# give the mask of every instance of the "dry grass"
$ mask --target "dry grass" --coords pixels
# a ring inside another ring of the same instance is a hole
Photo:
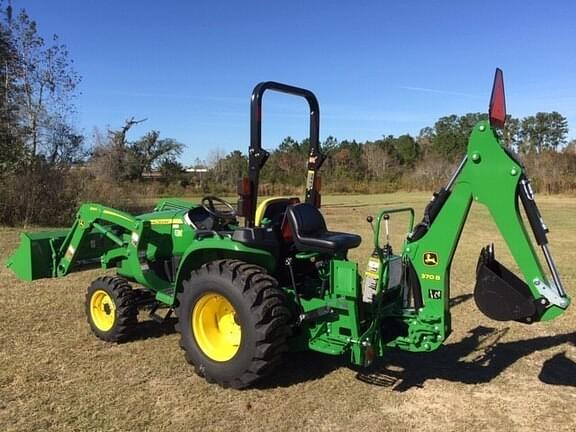
[[[285,366],[261,388],[244,391],[224,390],[195,376],[178,349],[178,336],[167,326],[143,325],[139,339],[119,346],[101,342],[90,333],[83,311],[84,292],[89,282],[100,274],[96,271],[75,274],[61,280],[46,280],[29,283],[19,282],[6,268],[0,268],[0,276],[4,282],[0,287],[0,431],[67,431],[98,430],[114,431],[207,430],[434,430],[576,430],[576,415],[572,412],[576,401],[576,307],[556,321],[529,326],[513,323],[497,323],[481,315],[467,295],[472,291],[476,258],[481,247],[494,239],[499,259],[510,263],[504,244],[482,208],[474,207],[454,261],[452,275],[452,296],[462,301],[452,309],[454,332],[442,349],[430,354],[392,353],[368,373],[357,373],[342,360],[312,353],[290,354]],[[429,196],[423,194],[394,194],[367,196],[324,197],[324,210],[330,227],[362,234],[364,244],[350,254],[364,264],[373,247],[365,217],[382,206],[414,205],[420,213]],[[540,197],[541,211],[552,230],[550,241],[567,289],[575,296],[576,201],[572,198]],[[0,229],[0,259],[2,263],[18,243],[17,231]],[[398,241],[405,225],[396,218],[392,223]]]

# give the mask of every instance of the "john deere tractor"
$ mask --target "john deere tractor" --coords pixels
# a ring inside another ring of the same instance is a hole
[[[493,246],[481,249],[473,298],[481,311],[494,320],[528,323],[550,320],[562,314],[570,303],[548,247],[547,229],[539,213],[525,169],[515,156],[500,144],[498,134],[506,119],[502,71],[496,70],[488,121],[480,121],[472,130],[466,153],[446,186],[435,193],[420,222],[415,225],[413,208],[385,208],[368,221],[373,224],[373,255],[369,258],[367,271],[360,275],[356,263],[347,259],[347,252],[361,243],[359,235],[329,230],[321,213],[318,172],[325,158],[319,146],[319,109],[316,97],[308,90],[274,82],[258,83],[252,94],[248,177],[240,181],[237,207],[217,197],[207,196],[198,204],[176,199],[162,200],[151,213],[135,216],[91,202],[82,205],[70,230],[22,233],[20,245],[6,264],[23,280],[58,277],[93,266],[117,269],[117,276],[97,278],[87,289],[85,308],[89,325],[96,336],[111,343],[129,340],[141,309],[161,320],[158,310],[165,309],[164,317],[175,310],[184,356],[206,380],[235,388],[248,387],[275,370],[287,350],[312,350],[331,355],[346,355],[354,365],[366,366],[392,348],[421,353],[437,349],[452,332],[449,303],[451,263],[472,202],[486,205],[521,271],[518,277],[496,260]],[[269,155],[261,146],[262,97],[268,89],[305,98],[310,108],[310,144],[304,200],[292,197],[266,199],[258,204],[258,176]],[[389,244],[381,241],[392,215],[404,212],[409,216],[408,232],[401,253],[395,254]],[[547,271],[541,265],[529,232],[543,252]]]

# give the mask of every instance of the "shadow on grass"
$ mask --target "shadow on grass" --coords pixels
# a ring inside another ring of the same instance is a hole
[[[478,326],[459,342],[447,345],[431,353],[413,353],[398,351],[391,351],[382,359],[377,360],[370,368],[361,370],[357,375],[358,380],[374,385],[392,388],[396,391],[402,392],[415,387],[422,387],[428,379],[439,379],[467,384],[476,384],[489,382],[521,358],[534,352],[548,349],[567,343],[576,344],[576,332],[517,341],[499,342],[508,333],[508,328],[500,329]],[[291,386],[295,384],[320,379],[340,367],[350,367],[349,359],[345,356],[332,356],[310,351],[289,353],[275,373],[255,387],[265,389]],[[564,351],[545,361],[539,377],[543,383],[576,387],[576,363],[568,358]],[[175,333],[176,318],[172,317],[161,323],[151,320],[139,322],[132,340],[141,340],[160,337]],[[472,294],[464,294],[450,300],[451,306],[456,306],[472,298]]]
[[[349,362],[347,358],[342,356],[334,356],[311,351],[306,351],[302,352],[294,352],[286,354],[282,363],[273,374],[257,384],[255,388],[262,389],[268,389],[280,387],[289,387],[296,384],[319,379],[339,368],[348,366]]]
[[[473,294],[469,293],[468,294],[464,294],[454,297],[449,300],[449,304],[451,308],[461,304],[469,300],[473,297]]]
[[[358,379],[371,384],[392,387],[396,391],[402,392],[415,387],[422,387],[428,379],[439,379],[467,384],[477,384],[489,382],[518,360],[526,355],[576,341],[576,332],[572,332],[553,336],[547,336],[518,341],[500,342],[501,338],[507,333],[508,329],[498,329],[479,326],[474,329],[460,342],[443,346],[434,352],[426,353],[391,352],[368,370],[357,375]],[[540,380],[551,383],[576,386],[576,364],[560,354],[545,362],[543,370],[540,374]]]
[[[337,369],[343,367],[349,367],[357,369],[350,364],[348,356],[334,356],[311,351],[306,351],[302,352],[295,352],[287,354],[282,364],[273,375],[265,379],[256,387],[262,389],[280,387],[288,387],[300,383],[319,379]],[[465,302],[472,298],[472,294],[464,294],[453,298],[449,301],[451,306],[456,306]],[[383,376],[382,379],[387,380]]]
[[[549,359],[544,362],[542,369],[539,375],[539,379],[543,382],[548,384],[566,386],[576,387],[576,362],[573,361],[566,357],[566,352],[562,352]]]
[[[178,318],[172,317],[160,323],[153,320],[139,321],[130,340],[131,341],[145,340],[151,338],[157,338],[176,333],[175,326]]]

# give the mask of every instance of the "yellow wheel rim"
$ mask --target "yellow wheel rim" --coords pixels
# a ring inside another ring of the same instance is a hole
[[[114,327],[116,307],[112,298],[105,290],[97,290],[92,295],[90,301],[90,310],[92,322],[101,331],[108,331]]]
[[[200,298],[193,309],[191,319],[192,330],[196,341],[199,347],[206,356],[215,361],[227,361],[233,358],[238,351],[241,340],[241,328],[237,321],[235,308],[232,305],[224,296],[213,293],[207,293]]]

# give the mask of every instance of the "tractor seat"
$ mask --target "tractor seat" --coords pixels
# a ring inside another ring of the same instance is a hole
[[[294,244],[299,251],[304,251],[317,252],[332,255],[359,246],[361,242],[361,237],[354,234],[328,231],[326,225],[324,218],[318,209],[312,205],[307,203],[293,205],[288,207],[286,215],[292,231]]]

